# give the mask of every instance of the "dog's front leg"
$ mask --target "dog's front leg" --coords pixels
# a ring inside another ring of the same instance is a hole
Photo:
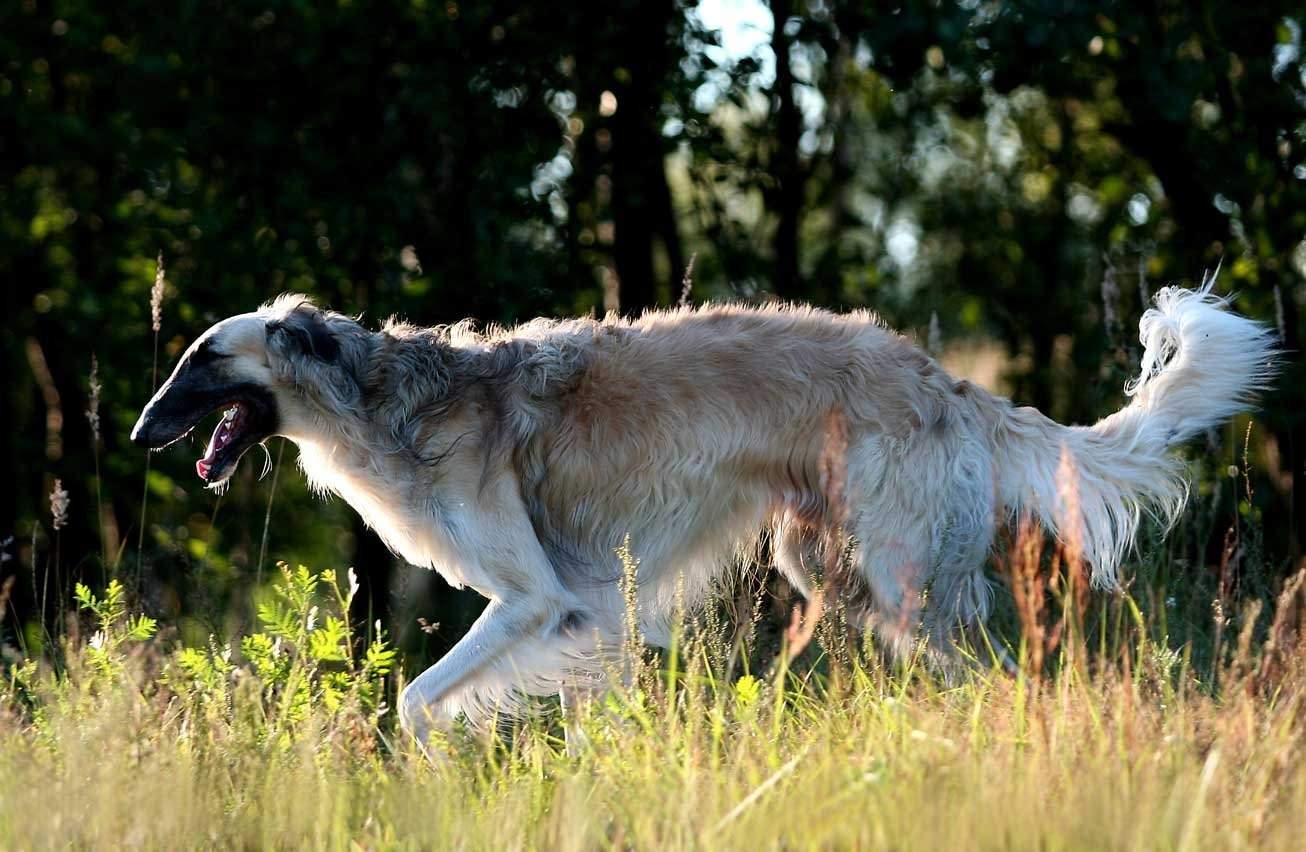
[[[525,651],[556,618],[553,608],[533,602],[493,600],[462,639],[442,659],[418,676],[401,694],[399,704],[400,725],[425,748],[432,732],[447,729],[461,710],[475,717],[495,710],[495,706],[480,706],[502,693],[504,666],[511,666],[515,652]]]
[[[591,703],[602,698],[606,694],[602,685],[571,680],[563,684],[559,690],[560,711],[563,719],[566,753],[574,758],[584,752],[590,745],[588,737],[584,730],[583,724]]]

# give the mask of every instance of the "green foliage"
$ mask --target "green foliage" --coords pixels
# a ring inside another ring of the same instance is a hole
[[[59,719],[110,712],[143,712],[146,707],[169,707],[179,735],[200,753],[249,746],[263,754],[281,753],[317,736],[323,748],[340,745],[336,736],[345,736],[360,759],[373,753],[381,741],[389,679],[396,669],[397,655],[378,623],[367,638],[356,633],[347,615],[358,586],[351,570],[343,583],[334,571],[315,572],[280,564],[280,578],[259,611],[263,629],[235,641],[240,651],[211,639],[205,647],[181,646],[167,653],[157,639],[154,619],[130,614],[121,582],[111,581],[101,596],[79,583],[74,594],[79,607],[93,622],[94,631],[84,643],[69,643],[64,667],[56,671],[33,657],[9,668],[0,684],[0,720],[7,711],[21,714],[45,748],[58,753]]]
[[[236,668],[232,662],[230,645],[220,648],[212,644],[206,649],[185,647],[178,650],[173,659],[174,670],[168,674],[169,685],[176,689],[181,695],[210,702],[221,700],[225,697],[227,682]]]
[[[736,716],[741,719],[750,720],[756,717],[759,709],[762,705],[763,684],[761,680],[752,675],[746,675],[737,680],[734,686],[734,707]]]
[[[128,617],[125,590],[121,582],[116,579],[109,583],[103,598],[96,597],[86,585],[79,582],[75,587],[75,599],[80,609],[92,616],[97,628],[87,644],[86,659],[102,677],[109,678],[120,673],[123,663],[122,650],[130,643],[146,642],[157,632],[157,620],[142,614]]]
[[[75,587],[75,599],[80,608],[94,616],[102,633],[110,634],[114,640],[112,648],[126,641],[143,641],[152,637],[157,629],[157,620],[143,615],[139,615],[128,618],[125,591],[121,582],[115,579],[109,582],[103,599],[97,598],[85,584],[78,582]]]
[[[333,569],[315,573],[301,565],[294,568],[280,562],[281,581],[273,585],[271,597],[259,604],[258,617],[264,629],[239,640],[243,665],[233,665],[231,649],[211,643],[206,650],[189,648],[178,651],[166,673],[167,684],[190,703],[192,713],[228,713],[235,717],[250,709],[237,706],[243,700],[252,700],[264,727],[251,733],[287,745],[294,730],[312,719],[314,707],[322,707],[332,718],[346,711],[374,720],[385,712],[386,677],[392,673],[398,655],[387,641],[379,623],[357,659],[354,647],[359,640],[347,616],[358,587],[351,568],[344,586]],[[242,675],[243,695],[232,688],[237,671]]]

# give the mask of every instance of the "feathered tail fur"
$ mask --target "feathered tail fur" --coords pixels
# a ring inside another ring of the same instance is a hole
[[[1140,340],[1144,347],[1140,376],[1125,385],[1130,404],[1091,427],[1064,427],[1031,409],[1008,409],[998,432],[1002,498],[1011,511],[1028,512],[1080,554],[1091,567],[1093,584],[1104,587],[1117,586],[1119,565],[1132,544],[1144,511],[1170,524],[1182,509],[1189,492],[1183,463],[1168,451],[1175,446],[1249,408],[1257,392],[1267,389],[1275,373],[1276,337],[1270,328],[1228,311],[1229,301],[1212,293],[1213,275],[1197,291],[1171,287],[1161,290],[1140,321]]]

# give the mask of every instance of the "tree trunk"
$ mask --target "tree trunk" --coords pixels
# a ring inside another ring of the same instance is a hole
[[[670,282],[678,279],[684,265],[665,169],[660,112],[662,87],[670,58],[666,34],[676,7],[670,3],[636,3],[628,11],[637,20],[619,31],[626,35],[624,73],[616,75],[612,89],[617,105],[605,128],[611,133],[612,215],[614,230],[613,258],[620,284],[621,311],[631,315],[671,299]],[[661,236],[671,270],[669,276],[659,282],[654,260],[655,237]]]
[[[777,220],[773,241],[774,263],[772,287],[776,296],[783,299],[799,299],[805,292],[799,266],[798,239],[803,203],[804,178],[799,159],[799,146],[802,130],[802,120],[795,100],[793,75],[790,58],[792,40],[785,31],[785,25],[793,13],[793,0],[772,0],[771,6],[774,22],[771,44],[775,56],[776,74],[771,99],[772,117],[775,135],[773,151],[772,171],[776,184],[771,193],[771,206]]]

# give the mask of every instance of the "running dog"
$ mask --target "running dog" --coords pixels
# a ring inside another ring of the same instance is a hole
[[[1144,512],[1171,522],[1186,500],[1185,467],[1171,449],[1247,408],[1274,376],[1275,338],[1268,328],[1232,313],[1206,282],[1199,290],[1163,289],[1141,320],[1142,374],[1126,386],[1127,406],[1090,427],[1065,426],[950,376],[922,351],[863,312],[839,315],[806,307],[719,305],[649,312],[638,319],[536,320],[512,329],[478,333],[467,323],[427,329],[392,320],[377,332],[295,294],[220,322],[196,339],[141,415],[131,439],[156,451],[183,438],[213,411],[226,410],[195,470],[208,487],[222,487],[248,449],[277,434],[298,444],[300,466],[316,491],[343,497],[399,556],[490,599],[483,614],[457,646],[408,686],[400,698],[400,722],[420,741],[462,713],[479,720],[525,696],[601,686],[607,650],[620,647],[625,609],[617,550],[626,540],[637,562],[638,622],[647,642],[666,643],[677,602],[699,602],[766,530],[778,569],[804,594],[837,586],[855,623],[871,628],[899,653],[920,638],[944,651],[960,629],[984,622],[992,595],[982,569],[999,526],[1025,515],[1079,548],[1097,586],[1112,587]]]

